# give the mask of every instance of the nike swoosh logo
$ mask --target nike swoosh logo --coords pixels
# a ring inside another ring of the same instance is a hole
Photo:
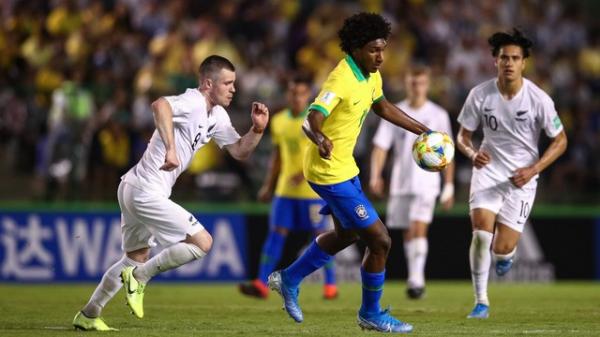
[[[527,110],[520,110],[522,111],[518,111],[516,112],[517,116],[521,116],[529,111]]]
[[[487,112],[489,112],[495,109],[492,108],[484,107],[484,111]]]

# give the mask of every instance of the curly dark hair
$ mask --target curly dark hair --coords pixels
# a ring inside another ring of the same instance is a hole
[[[514,27],[512,33],[500,32],[496,32],[488,39],[488,43],[491,47],[492,56],[497,57],[499,52],[500,48],[507,45],[515,45],[520,46],[523,52],[523,57],[526,58],[530,55],[530,49],[533,45],[533,41],[528,38],[519,30]]]
[[[355,14],[345,20],[342,28],[338,31],[338,35],[341,41],[340,46],[342,50],[347,54],[349,54],[356,49],[361,48],[369,42],[381,38],[387,40],[391,33],[391,24],[380,15],[375,13],[371,13],[361,12],[362,13]]]

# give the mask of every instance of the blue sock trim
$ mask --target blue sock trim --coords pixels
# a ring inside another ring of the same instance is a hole
[[[380,303],[380,299],[382,295],[385,278],[385,270],[381,272],[377,273],[370,273],[361,268],[362,288],[362,304],[360,309],[361,313],[379,313],[381,310]]]

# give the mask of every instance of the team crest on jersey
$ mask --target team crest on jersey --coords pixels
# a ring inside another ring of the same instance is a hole
[[[331,104],[332,100],[335,98],[336,94],[332,92],[326,91],[322,96],[320,100],[326,104],[327,105]]]
[[[368,218],[369,216],[367,211],[364,205],[361,204],[355,207],[355,212],[358,216],[359,218],[363,220]]]

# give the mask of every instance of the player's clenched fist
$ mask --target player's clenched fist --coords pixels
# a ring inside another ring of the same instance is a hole
[[[262,133],[266,127],[269,119],[269,111],[266,105],[262,103],[258,102],[252,102],[251,118],[253,123],[253,131],[257,133]]]
[[[165,160],[164,164],[160,167],[160,170],[169,171],[171,171],[178,167],[180,164],[177,154],[175,150],[166,151]]]

